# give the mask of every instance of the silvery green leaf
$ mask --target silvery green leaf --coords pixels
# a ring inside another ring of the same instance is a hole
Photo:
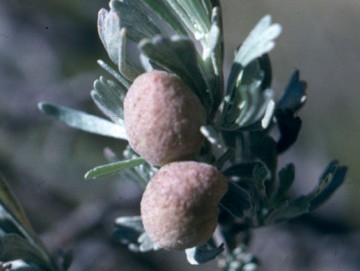
[[[281,31],[281,26],[278,24],[271,24],[271,16],[267,15],[261,19],[245,40],[236,54],[234,61],[237,63],[241,64],[242,67],[246,67],[252,61],[273,49],[275,45],[274,40],[280,35]]]
[[[240,65],[235,63],[230,74],[229,83],[223,104],[221,126],[227,130],[245,129],[255,124],[261,120],[261,126],[264,130],[270,124],[274,111],[273,91],[270,89],[263,89],[263,82],[265,74],[261,68],[259,61],[254,61],[248,65],[243,70]]]
[[[211,100],[212,98],[198,65],[198,56],[196,50],[192,41],[186,38],[175,36],[169,39],[161,36],[157,36],[150,40],[142,40],[139,45],[140,51],[153,62],[164,68],[166,70],[174,73],[179,76],[200,99],[206,108],[211,108]]]
[[[132,217],[120,217],[115,220],[115,230],[113,234],[113,237],[122,244],[127,245],[128,245],[130,250],[136,251],[140,251],[138,240],[139,236],[144,232],[142,221],[140,216],[134,216]]]
[[[135,216],[127,217],[129,216],[125,216],[123,217],[118,217],[115,221],[115,225],[118,226],[122,225],[123,226],[131,228],[138,232],[143,232],[144,230],[144,228],[142,222],[141,216]]]
[[[202,134],[208,141],[210,143],[218,149],[225,153],[226,149],[226,144],[223,139],[220,133],[213,126],[209,125],[205,126],[200,127],[200,131]]]
[[[124,88],[126,89],[130,87],[130,81],[116,71],[103,61],[102,60],[98,60],[97,62],[101,68],[102,68],[106,71],[116,79],[117,79],[120,84],[122,89]]]
[[[158,1],[150,0],[143,0],[144,3],[165,22],[179,35],[183,36],[187,36],[187,33],[185,29],[181,23],[178,17],[174,11],[169,5],[167,0],[156,0]]]
[[[146,38],[151,38],[156,35],[161,34],[161,30],[159,29],[157,25],[151,18],[142,1],[136,0],[111,0],[109,5],[111,10],[118,12],[120,14],[121,26],[127,29],[128,35],[130,39],[138,43],[141,39]]]
[[[225,255],[219,259],[218,264],[221,270],[224,271],[254,271],[258,270],[258,266],[259,266],[258,260],[254,255],[250,253],[246,247],[243,244],[233,250],[229,255]]]
[[[120,72],[127,80],[132,81],[141,73],[129,59],[128,61],[126,50],[127,45],[126,40],[127,33],[126,28],[121,28],[119,35],[120,35],[120,40],[118,46],[118,59],[116,63],[118,65],[118,69]]]
[[[212,16],[212,21],[211,26],[209,32],[207,36],[207,43],[205,47],[203,49],[203,59],[209,58],[210,57],[214,57],[216,49],[221,43],[222,42],[221,37],[222,33],[221,32],[221,28],[219,20],[220,20],[219,16],[221,16],[219,12],[220,12],[218,8],[214,8]],[[219,69],[219,63],[216,63],[216,65],[214,65],[216,74],[218,74],[222,71],[217,70]]]
[[[112,137],[125,140],[127,139],[124,127],[118,125],[106,120],[93,115],[90,115],[86,113],[65,107],[53,105],[48,103],[41,103],[38,105],[41,112],[49,116],[61,121],[70,126],[84,131],[96,134]]]
[[[203,245],[191,248],[185,250],[188,262],[193,265],[198,265],[203,264],[211,260],[212,260],[221,253],[222,253],[224,249],[223,244],[218,247],[209,247],[211,246],[204,244],[206,245]]]
[[[105,9],[101,9],[98,14],[98,32],[101,40],[110,58],[114,63],[118,63],[119,49],[119,45],[121,42],[120,30],[121,28],[120,21],[120,17],[119,13],[112,10],[108,11]]]
[[[128,168],[131,168],[139,165],[145,163],[145,160],[141,158],[137,158],[135,159],[125,160],[111,163],[99,166],[96,167],[88,171],[85,175],[85,179],[96,179],[96,178],[104,176],[117,174],[124,170]]]
[[[156,173],[158,169],[154,167],[147,163],[143,163],[133,168],[129,168],[124,171],[124,174],[130,178],[130,179],[135,181],[139,183],[143,188],[145,188],[147,184],[154,174]],[[140,158],[139,155],[134,152],[129,145],[128,145],[123,152],[123,154],[124,158],[129,159],[135,159]]]
[[[152,241],[148,234],[145,232],[141,234],[138,239],[139,247],[140,252],[143,252],[156,251],[161,249],[161,247],[156,244],[156,243]]]
[[[210,17],[202,4],[201,1],[176,0],[175,0],[168,0],[169,4],[181,19],[186,26],[194,35],[197,40],[201,40],[205,38],[210,29]]]
[[[95,103],[102,112],[107,116],[114,122],[122,126],[124,125],[123,116],[123,101],[126,93],[126,89],[122,86],[114,82],[115,81],[108,80],[101,76],[101,77],[94,82],[93,87],[93,91],[91,92],[91,96]]]

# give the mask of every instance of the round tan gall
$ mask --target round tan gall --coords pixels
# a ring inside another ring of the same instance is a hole
[[[198,154],[203,142],[203,137],[200,132],[200,127],[206,123],[206,113],[199,99],[185,84],[179,77],[166,72],[154,70],[143,74],[137,77],[129,89],[124,100],[124,116],[125,126],[129,144],[133,149],[152,165],[160,166],[173,161],[184,160],[191,160]]]
[[[216,228],[218,217],[218,205],[228,188],[228,182],[224,176],[214,167],[209,164],[189,161],[183,162],[175,162],[168,164],[163,167],[156,173],[147,186],[143,195],[141,203],[141,211],[142,219],[145,230],[153,241],[162,248],[167,249],[181,250],[205,243],[212,235]]]

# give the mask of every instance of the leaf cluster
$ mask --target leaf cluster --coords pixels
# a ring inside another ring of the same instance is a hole
[[[99,64],[108,74],[110,79],[102,76],[94,82],[91,98],[108,120],[72,109],[45,103],[39,105],[42,112],[67,124],[85,131],[126,140],[126,132],[124,127],[123,102],[127,89],[139,74],[155,69],[170,72],[180,77],[199,98],[207,112],[207,124],[201,128],[201,132],[207,140],[198,159],[216,166],[229,179],[229,189],[220,205],[219,228],[212,239],[206,244],[186,250],[187,259],[192,264],[199,264],[209,261],[224,251],[228,254],[223,260],[222,270],[256,270],[258,264],[256,258],[248,254],[245,240],[238,242],[239,236],[247,236],[252,228],[278,223],[307,213],[323,204],[343,182],[347,169],[336,161],[331,162],[320,178],[318,186],[310,193],[293,199],[288,197],[288,192],[295,179],[295,166],[290,163],[278,171],[278,157],[295,143],[300,131],[302,122],[297,113],[303,106],[306,100],[306,83],[300,79],[299,71],[294,72],[281,98],[276,102],[271,86],[272,71],[269,53],[275,46],[275,39],[281,34],[281,25],[272,23],[270,15],[263,16],[236,51],[226,84],[223,73],[223,54],[224,50],[221,5],[217,0],[110,0],[109,10],[101,9],[98,16],[98,29],[100,38],[115,68],[100,60]],[[148,164],[128,146],[123,153],[124,161],[110,150],[106,152],[109,164],[98,166],[86,173],[85,178],[90,179],[121,172],[144,187],[158,169]],[[116,219],[114,236],[122,243],[128,245],[131,250],[143,252],[160,249],[150,239],[144,231],[140,217],[124,217]],[[126,52],[129,41],[138,46],[138,60],[129,58]],[[272,136],[274,131],[278,134],[278,139]]]

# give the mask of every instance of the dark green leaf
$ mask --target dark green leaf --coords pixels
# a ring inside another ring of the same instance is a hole
[[[0,261],[7,262],[20,259],[31,264],[38,266],[43,270],[52,270],[47,261],[43,259],[43,255],[37,250],[37,248],[30,243],[25,239],[15,234],[7,234],[0,239]]]
[[[2,174],[0,172],[0,204],[4,207],[2,208],[6,208],[8,211],[29,233],[34,234],[33,228],[28,220],[26,215],[22,207],[13,193],[7,184]],[[0,221],[0,228],[2,228],[1,224],[2,224]],[[4,209],[5,213],[7,211]],[[3,217],[3,215],[0,216]]]
[[[279,206],[273,209],[268,215],[265,220],[265,224],[277,223],[285,220],[294,218],[307,213],[323,204],[340,186],[343,182],[346,174],[347,168],[339,165],[338,161],[332,161],[329,165],[321,177],[319,184],[312,192],[304,196],[301,196],[295,199],[295,200],[282,202]]]
[[[295,112],[299,110],[304,104],[306,100],[306,86],[307,88],[306,82],[299,79],[300,74],[298,70],[296,70],[293,74],[283,95],[277,104],[277,110],[290,110]]]
[[[291,186],[295,178],[295,166],[291,163],[289,164],[288,164],[280,170],[278,174],[279,178],[279,186],[273,198],[273,202],[278,202],[282,200]]]
[[[127,139],[125,131],[125,128],[121,126],[108,121],[104,119],[75,110],[65,107],[58,106],[47,103],[41,103],[38,105],[41,112],[63,122],[68,125],[72,127],[77,128],[84,131],[97,134],[126,140]]]
[[[250,146],[252,153],[262,161],[263,161],[271,173],[272,174],[273,174],[276,168],[277,164],[277,148],[276,143],[273,138],[268,135],[264,133],[258,132],[252,132],[250,137],[251,141]]]
[[[103,176],[116,174],[128,168],[131,168],[139,165],[145,163],[145,160],[141,158],[134,158],[136,159],[125,160],[104,165],[98,166],[88,171],[85,175],[85,179],[95,179]]]
[[[204,245],[203,245],[191,248],[185,250],[187,257],[188,262],[193,265],[198,265],[203,264],[211,260],[212,260],[221,253],[223,252],[224,248],[223,244],[218,247],[216,247],[210,246],[206,244]]]
[[[286,110],[280,110],[280,109],[275,112],[278,128],[280,133],[280,137],[277,143],[277,150],[279,154],[284,152],[292,145],[296,142],[302,126],[301,118],[295,115],[294,111],[288,109]]]
[[[261,162],[252,162],[250,163],[241,163],[230,166],[230,167],[223,171],[223,173],[225,176],[242,178],[245,179],[251,179],[253,175],[253,173],[256,167],[261,166]]]
[[[336,161],[331,162],[326,170],[321,177],[320,182],[318,186],[310,196],[311,199],[310,204],[311,210],[315,209],[321,205],[327,200],[328,200],[333,193],[343,184],[347,171],[347,167],[338,165],[340,164]]]
[[[250,208],[251,206],[250,201],[250,197],[247,191],[239,186],[239,185],[231,181],[229,181],[229,187],[227,192],[222,199],[220,203],[220,206],[226,210],[228,212],[235,217],[240,218],[242,218],[244,214],[244,211]]]

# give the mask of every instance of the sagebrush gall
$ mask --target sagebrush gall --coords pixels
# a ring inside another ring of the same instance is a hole
[[[162,71],[153,70],[137,77],[127,92],[124,102],[124,119],[129,145],[148,162],[153,165],[160,166],[173,161],[184,160],[188,160],[194,158],[202,146],[203,138],[200,132],[200,127],[206,123],[206,115],[205,110],[197,96],[191,91],[179,77]]]
[[[220,200],[228,189],[228,181],[216,168],[211,165],[204,163],[189,161],[183,161],[181,162],[173,162],[162,167],[151,180],[147,186],[142,198],[141,205],[141,212],[143,223],[145,230],[153,241],[162,248],[179,250],[188,248],[205,243],[212,235],[215,230],[217,224],[218,216],[217,208]]]

